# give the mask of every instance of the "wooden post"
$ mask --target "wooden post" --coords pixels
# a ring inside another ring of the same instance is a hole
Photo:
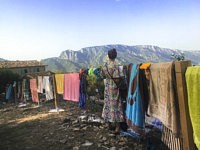
[[[16,100],[17,95],[16,97],[16,84],[14,87],[14,103],[18,102]]]
[[[21,95],[21,99],[20,102],[24,102],[24,88],[23,84],[24,80],[22,80]]]
[[[58,109],[57,106],[57,101],[56,92],[57,94],[56,89],[55,76],[55,74],[52,75],[53,81],[54,97],[55,107],[56,111]]]
[[[38,108],[40,106],[39,99],[38,101]]]
[[[183,140],[183,146],[184,150],[196,150],[193,137],[193,131],[190,118],[188,104],[187,90],[186,83],[185,74],[187,67],[191,66],[191,61],[176,61],[175,64],[176,82],[177,89],[178,99],[180,114],[180,119],[181,133]]]

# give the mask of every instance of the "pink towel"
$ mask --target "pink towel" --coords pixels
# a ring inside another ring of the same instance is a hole
[[[35,102],[39,102],[39,100],[37,90],[37,83],[36,79],[30,79],[30,86],[32,97],[32,101]]]
[[[69,100],[78,102],[79,100],[80,91],[79,93],[80,84],[79,73],[73,73],[71,74],[65,74],[64,77],[64,90],[63,99],[65,100]]]

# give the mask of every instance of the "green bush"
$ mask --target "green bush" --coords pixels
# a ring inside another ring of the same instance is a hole
[[[104,97],[104,86],[103,79],[98,79],[94,76],[87,76],[86,79],[88,84],[87,87],[87,94],[90,96],[94,96],[98,93],[96,93],[96,89],[98,89],[100,96],[101,99],[105,98]]]

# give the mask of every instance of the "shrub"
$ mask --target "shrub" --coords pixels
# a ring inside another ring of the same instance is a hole
[[[90,96],[94,96],[98,93],[96,93],[96,89],[98,89],[100,96],[101,99],[105,98],[104,97],[104,86],[103,79],[96,79],[96,77],[94,76],[87,76],[86,79],[88,84],[87,87],[87,94]]]

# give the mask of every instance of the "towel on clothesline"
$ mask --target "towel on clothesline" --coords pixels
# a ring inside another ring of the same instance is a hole
[[[37,89],[37,80],[35,79],[30,79],[30,86],[32,98],[33,103],[34,102],[39,102],[38,94]]]
[[[65,74],[64,77],[64,88],[63,99],[65,100],[69,100],[78,102],[79,100],[80,90],[79,92],[80,86],[80,82],[79,73],[72,73],[68,74]]]
[[[23,95],[25,100],[29,100],[29,87],[30,89],[27,79],[23,79]]]
[[[101,70],[101,68],[96,68],[93,70],[93,74],[97,77],[95,78],[100,79],[101,78],[100,74]]]
[[[151,63],[143,63],[140,67],[140,69],[148,69],[150,67]]]
[[[50,84],[50,80],[49,76],[44,76],[43,79],[43,89],[45,89],[46,100],[50,100],[53,99],[53,94],[52,85]]]
[[[43,93],[43,85],[42,76],[38,76],[37,79],[38,77],[38,91],[37,89],[38,93]]]
[[[128,92],[126,110],[126,114],[127,122],[128,126],[134,130],[137,133],[142,134],[140,135],[144,134],[145,118],[145,114],[143,108],[143,100],[140,92],[139,81],[139,66],[135,64],[132,64],[130,68],[130,76]]]
[[[63,94],[64,90],[64,74],[55,74],[56,86],[58,95],[59,94]]]
[[[174,64],[173,62],[168,62],[164,63],[157,63],[151,64],[150,69],[150,98],[148,108],[148,113],[149,115],[159,119],[165,126],[171,130],[174,135],[178,136],[178,135],[180,131],[179,110],[177,96],[176,90]]]
[[[188,103],[190,116],[192,124],[193,129],[194,141],[198,149],[200,149],[200,114],[200,79],[200,66],[195,66],[193,67],[189,67],[187,68],[185,76],[186,76],[186,81],[188,96]]]
[[[13,88],[12,84],[9,84],[8,88],[6,92],[6,100],[11,100],[12,98],[12,96],[13,92],[12,94]]]
[[[92,72],[96,69],[94,68],[89,68],[88,73],[89,76],[94,77],[95,77],[95,74]]]

